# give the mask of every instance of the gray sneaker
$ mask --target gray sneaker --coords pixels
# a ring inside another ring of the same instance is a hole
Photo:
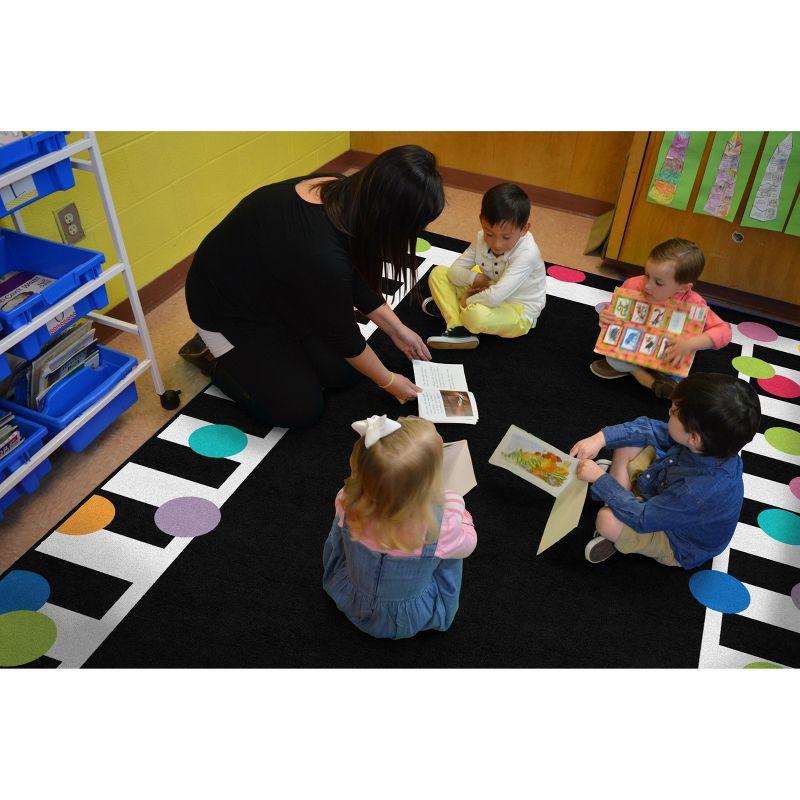
[[[446,329],[441,335],[428,337],[427,344],[430,348],[437,349],[473,349],[477,347],[479,343],[479,339],[476,335],[472,334],[463,326]]]
[[[596,534],[585,547],[585,556],[586,560],[593,564],[598,564],[608,559],[616,553],[614,543],[598,534]]]
[[[437,305],[433,297],[429,297],[422,301],[421,307],[423,312],[428,315],[437,318],[442,318],[442,314]]]

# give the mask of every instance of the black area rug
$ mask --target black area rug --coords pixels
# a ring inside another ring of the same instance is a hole
[[[666,419],[668,405],[630,380],[600,381],[589,372],[598,318],[594,306],[551,296],[535,330],[525,338],[510,341],[484,336],[475,352],[434,352],[435,361],[464,363],[468,383],[479,405],[479,425],[439,425],[444,440],[468,439],[479,486],[465,497],[478,531],[478,549],[465,561],[460,609],[449,632],[427,632],[402,642],[375,640],[355,629],[321,589],[323,544],[333,521],[333,500],[348,472],[348,456],[355,440],[350,424],[371,414],[412,414],[417,404],[403,406],[365,380],[352,389],[328,392],[323,420],[311,430],[288,432],[222,507],[222,521],[212,533],[194,539],[84,663],[90,667],[697,667],[706,610],[688,592],[689,573],[636,556],[617,556],[595,567],[582,557],[600,504],[588,498],[579,528],[540,556],[535,553],[554,499],[487,461],[510,424],[516,424],[563,450],[602,427],[644,415]],[[220,486],[231,467],[225,459],[206,469],[188,449],[153,437],[130,460],[211,486]],[[119,498],[115,532],[163,548],[170,540],[152,525],[153,506]],[[181,411],[208,422],[232,424],[260,438],[270,430],[251,421],[229,401],[202,393]],[[441,322],[422,314],[416,297],[409,295],[396,308],[401,318],[424,337],[441,330]],[[412,376],[411,366],[380,330],[368,340],[388,368]],[[698,353],[696,370],[733,372],[730,361],[741,349],[733,344],[723,350]],[[82,613],[99,616],[117,600],[120,587],[104,584]],[[467,243],[426,234],[434,246],[459,252]],[[14,568],[41,568],[42,556],[30,552]],[[591,275],[585,285],[611,290],[614,282]],[[798,337],[798,330],[775,325],[779,333]],[[55,666],[44,657],[30,666]],[[738,322],[736,313],[724,311],[724,318]],[[737,625],[761,624],[737,618]]]

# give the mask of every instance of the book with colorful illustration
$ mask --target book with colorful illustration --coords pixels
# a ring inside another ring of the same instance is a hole
[[[601,327],[594,352],[651,369],[683,377],[688,375],[695,354],[691,354],[676,365],[665,363],[665,356],[668,345],[677,340],[702,333],[708,310],[707,306],[694,304],[669,298],[663,301],[648,300],[643,293],[619,287],[614,290],[609,308],[619,321]]]
[[[533,435],[512,424],[490,458],[489,463],[503,468],[557,497],[566,489],[575,478],[576,460]]]

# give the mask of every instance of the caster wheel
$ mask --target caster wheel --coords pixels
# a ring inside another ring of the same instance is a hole
[[[169,410],[173,410],[179,407],[181,390],[166,390],[160,397],[162,408]]]

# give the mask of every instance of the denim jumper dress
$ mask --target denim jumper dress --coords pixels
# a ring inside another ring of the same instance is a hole
[[[323,550],[323,587],[347,618],[361,630],[375,637],[397,639],[411,637],[424,629],[445,630],[451,625],[458,607],[463,559],[440,559],[435,556],[437,542],[425,544],[419,556],[399,557],[374,551],[352,539],[345,518],[341,528],[336,517]],[[437,516],[441,527],[441,510]]]

